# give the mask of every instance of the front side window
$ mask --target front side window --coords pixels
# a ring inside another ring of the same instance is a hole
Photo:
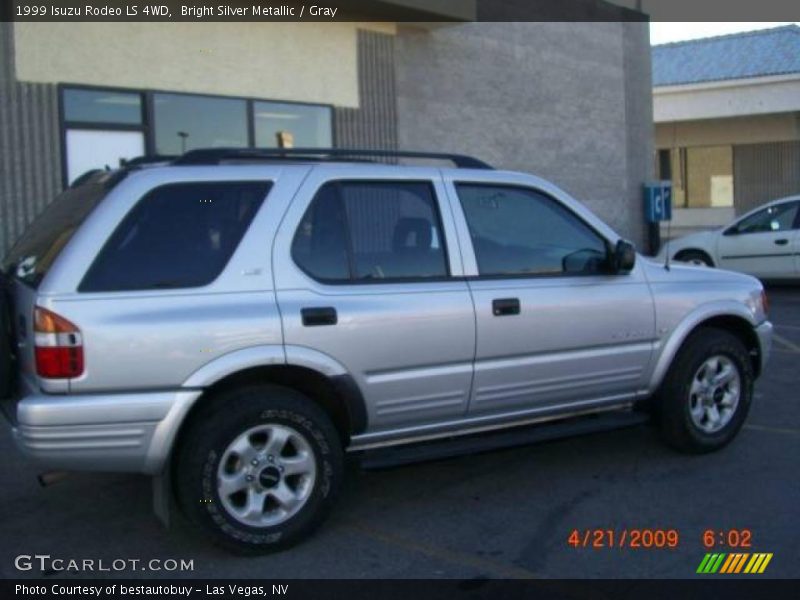
[[[314,198],[295,235],[292,248],[293,260],[314,279],[332,282],[360,282],[439,278],[448,276],[447,261],[434,192],[430,183],[406,182],[331,182],[322,187]]]
[[[778,232],[794,229],[797,218],[799,204],[795,202],[772,206],[757,212],[739,222],[731,231],[730,233],[739,234]]]
[[[469,227],[480,276],[556,275],[581,273],[590,274],[603,272],[607,266],[607,251],[605,241],[573,213],[551,198],[532,189],[480,184],[457,184],[457,190]]]
[[[201,182],[169,184],[148,192],[128,214],[114,232],[90,268],[79,288],[82,292],[98,292],[199,287],[211,283],[224,269],[262,203],[271,185],[267,182],[249,182]]]

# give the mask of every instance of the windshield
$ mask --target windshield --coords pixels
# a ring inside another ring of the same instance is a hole
[[[3,263],[2,268],[5,273],[15,277],[34,288],[38,286],[57,257],[75,232],[113,186],[124,177],[126,171],[99,171],[82,177],[72,186],[57,196],[26,230],[23,235],[12,248]]]

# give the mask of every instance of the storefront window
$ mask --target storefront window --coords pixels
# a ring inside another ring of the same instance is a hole
[[[120,92],[77,89],[65,89],[63,96],[64,116],[66,121],[84,123],[100,123],[126,125],[140,125],[142,121],[142,109],[141,94]]]
[[[733,154],[731,146],[712,146],[708,147],[687,148],[687,207],[692,208],[725,207],[733,207]]]
[[[332,143],[331,134],[331,111],[328,107],[308,105],[267,102],[260,102],[256,101],[254,107],[255,145],[261,148],[273,148],[281,146],[277,140],[282,139],[284,144],[289,143],[295,147],[331,147]]]
[[[676,207],[691,208],[707,208],[732,207],[734,203],[733,176],[733,146],[708,146],[702,147],[675,148],[671,150],[660,150],[658,157],[658,170],[660,178],[671,180],[673,184],[673,202]]]
[[[178,155],[195,148],[219,147],[248,147],[248,141],[246,100],[178,94],[155,93],[153,99],[155,135],[155,152],[160,155]]]

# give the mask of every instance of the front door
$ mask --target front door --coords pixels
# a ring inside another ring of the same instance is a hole
[[[578,411],[601,404],[625,403],[643,388],[654,342],[654,314],[651,293],[640,269],[626,274],[609,274],[607,263],[607,242],[592,227],[556,199],[534,188],[484,183],[456,182],[448,189],[459,199],[455,206],[462,208],[478,271],[470,281],[477,317],[477,344],[475,374],[470,410],[473,415],[536,411]]]
[[[278,300],[283,322],[287,354],[298,348],[310,349],[333,359],[354,377],[366,400],[369,432],[440,422],[463,417],[469,400],[475,345],[475,319],[469,290],[461,275],[461,260],[450,213],[439,206],[444,191],[436,170],[407,168],[399,178],[397,169],[371,170],[367,180],[362,169],[328,167],[314,170],[301,188],[279,230],[273,256]]]

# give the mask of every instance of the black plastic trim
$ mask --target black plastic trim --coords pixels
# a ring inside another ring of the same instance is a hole
[[[363,395],[354,378],[349,373],[331,377],[330,379],[334,388],[337,393],[345,402],[349,418],[351,435],[356,435],[366,431],[368,423],[368,414],[365,401]]]

